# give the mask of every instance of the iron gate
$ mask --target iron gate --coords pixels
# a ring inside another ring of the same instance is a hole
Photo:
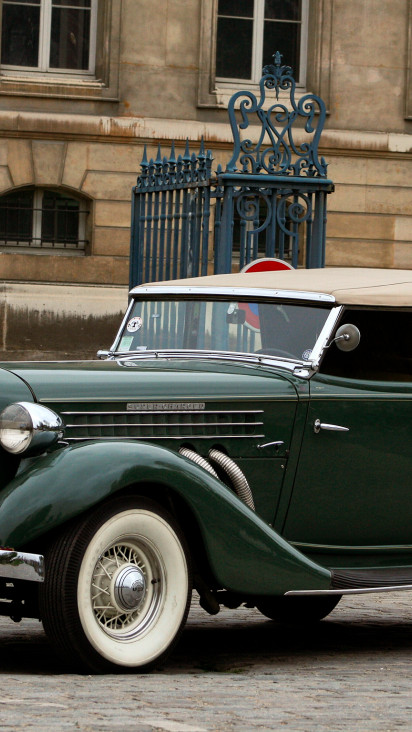
[[[328,179],[326,161],[318,156],[320,136],[325,122],[326,112],[323,100],[313,94],[304,94],[297,99],[296,86],[291,67],[281,65],[281,54],[275,53],[274,64],[264,67],[259,87],[260,97],[249,91],[239,91],[232,96],[228,106],[229,119],[234,139],[233,154],[224,171],[220,167],[212,174],[212,152],[205,150],[203,140],[198,154],[190,153],[188,140],[183,154],[176,157],[174,143],[169,157],[162,157],[159,145],[157,159],[147,160],[146,149],[141,166],[141,173],[133,190],[130,273],[130,287],[146,282],[236,271],[259,256],[274,257],[289,260],[293,267],[303,266],[309,268],[323,267],[325,263],[326,196],[333,191],[333,182]],[[258,123],[257,141],[242,136],[253,121]],[[274,97],[267,107],[267,89]]]

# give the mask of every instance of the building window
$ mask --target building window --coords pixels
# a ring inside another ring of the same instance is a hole
[[[278,50],[283,56],[283,62],[292,67],[295,78],[300,85],[305,84],[307,40],[308,0],[218,0],[216,44],[216,81],[239,81],[246,80],[256,83],[260,80],[263,66],[273,63],[272,55]]]
[[[86,235],[86,223],[88,212],[86,201],[70,197],[64,193],[50,189],[28,188],[18,190],[0,197],[0,248],[11,250],[24,250],[36,253],[49,253],[54,250],[76,253],[84,253],[87,244]]]
[[[37,71],[42,72],[80,74],[93,74],[95,69],[97,12],[98,0],[2,0],[1,64],[3,70]]]
[[[272,62],[272,55],[277,49],[283,54],[282,63],[293,68],[293,75],[299,86],[298,95],[309,91],[319,95],[329,106],[330,92],[334,6],[335,0],[278,0],[271,2],[263,0],[235,0],[224,2],[220,0],[202,0],[199,57],[198,92],[198,106],[206,108],[226,108],[234,90],[248,89],[256,93],[263,66]],[[237,34],[233,33],[232,22],[243,21],[244,29],[242,34],[239,27]],[[237,56],[235,69],[231,47],[235,43]],[[225,18],[227,35],[222,41]],[[224,57],[232,54],[230,64]],[[290,39],[295,37],[295,47]],[[248,78],[239,75],[251,74]]]

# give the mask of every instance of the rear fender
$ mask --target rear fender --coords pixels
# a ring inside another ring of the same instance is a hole
[[[37,459],[8,484],[0,495],[0,545],[20,548],[29,544],[42,552],[41,541],[33,542],[49,531],[77,516],[125,488],[131,487],[138,493],[139,485],[151,483],[179,495],[196,518],[203,540],[211,570],[219,585],[231,590],[251,594],[280,594],[292,589],[328,589],[330,585],[330,572],[308,559],[290,545],[251,510],[221,482],[191,461],[172,451],[155,445],[124,441],[86,443],[61,449]]]

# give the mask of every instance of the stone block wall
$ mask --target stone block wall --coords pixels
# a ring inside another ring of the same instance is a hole
[[[233,150],[229,124],[162,121],[157,120],[129,121],[122,126],[120,139],[118,121],[111,118],[83,118],[80,133],[71,116],[55,115],[54,137],[44,129],[51,117],[0,112],[0,124],[6,122],[16,136],[24,126],[24,138],[0,137],[0,194],[27,185],[51,186],[83,196],[90,209],[87,228],[88,247],[84,256],[58,252],[43,254],[0,251],[0,279],[10,281],[77,283],[108,285],[128,285],[132,186],[135,186],[145,143],[149,156],[156,156],[158,140],[165,154],[169,151],[172,138],[177,140],[177,152],[182,152],[186,135],[193,150],[197,150],[202,136],[214,155],[214,169],[219,163],[225,166]],[[321,153],[329,163],[328,174],[335,184],[336,191],[328,197],[327,253],[326,264],[330,266],[368,266],[408,268],[412,265],[412,135],[356,132],[325,129],[321,143]],[[257,139],[259,128],[249,128],[252,139]]]
[[[96,56],[100,65],[96,78],[81,81],[46,77],[0,75],[0,195],[25,186],[48,187],[83,197],[89,209],[87,232],[88,245],[84,256],[60,251],[47,254],[0,251],[0,281],[116,285],[128,284],[131,196],[146,143],[149,156],[155,156],[159,141],[166,155],[174,138],[181,152],[187,136],[192,149],[197,150],[202,136],[214,155],[214,166],[224,165],[231,156],[232,138],[227,116],[227,99],[236,87],[221,89],[214,79],[210,59],[217,0],[100,0],[101,45]],[[329,164],[329,175],[336,185],[336,192],[328,197],[327,265],[412,267],[412,0],[310,0],[307,89],[323,96],[329,111],[320,151]],[[259,133],[251,130],[252,140]]]
[[[110,349],[127,307],[127,288],[121,287],[52,285],[25,283],[2,283],[0,287],[0,360],[37,360],[94,359],[99,349]]]

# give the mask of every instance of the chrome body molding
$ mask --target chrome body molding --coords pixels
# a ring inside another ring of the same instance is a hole
[[[109,358],[116,360],[119,365],[133,367],[133,362],[148,359],[194,359],[198,360],[203,358],[208,359],[236,361],[242,363],[246,362],[259,365],[260,364],[275,366],[283,369],[286,368],[293,372],[298,368],[306,367],[310,368],[311,362],[298,359],[289,359],[285,357],[277,356],[273,356],[269,354],[256,354],[237,352],[223,351],[172,349],[163,349],[149,350],[142,351],[118,352],[110,352]]]
[[[412,553],[412,544],[402,544],[381,546],[379,545],[346,545],[324,544],[317,544],[298,542],[290,540],[289,543],[298,550],[305,553],[311,553],[315,552],[320,553],[337,553],[357,554],[361,553],[366,554],[380,554],[389,552],[394,553],[404,552],[408,553]]]
[[[206,402],[172,402],[150,401],[148,402],[127,402],[126,407],[127,413],[132,412],[140,412],[144,414],[148,412],[165,412],[169,413],[184,412],[182,411],[193,413],[193,412],[206,413]]]
[[[295,359],[289,359],[285,357],[274,356],[267,354],[256,354],[232,352],[197,350],[193,351],[185,350],[171,350],[151,350],[131,352],[121,352],[111,351],[106,353],[107,360],[115,360],[120,365],[124,367],[133,367],[136,361],[154,359],[164,359],[168,360],[179,359],[201,359],[225,361],[234,361],[240,363],[248,363],[276,368],[289,371],[303,379],[309,379],[316,372],[312,368],[312,362]]]
[[[216,439],[215,436],[205,435],[185,435],[181,434],[176,436],[172,435],[148,436],[107,436],[93,436],[75,437],[67,436],[61,444],[64,444],[76,441],[100,441],[98,440],[111,441],[122,440],[126,441],[131,440],[145,441],[162,440],[176,440],[193,439],[200,440],[209,439],[207,440]],[[252,435],[219,434],[219,438],[229,439],[250,439]],[[253,438],[264,438],[265,434],[254,434]]]
[[[219,287],[189,286],[178,285],[168,286],[153,285],[143,286],[141,285],[134,288],[130,291],[130,295],[135,296],[139,299],[143,296],[157,296],[161,295],[164,299],[170,299],[170,295],[192,296],[217,297],[225,297],[230,296],[262,299],[263,298],[279,298],[293,300],[297,299],[309,302],[317,302],[332,303],[336,302],[334,295],[316,292],[309,292],[293,290],[285,290],[265,288],[235,287],[231,287],[223,286]]]
[[[283,594],[286,596],[333,595],[367,594],[372,593],[388,592],[412,590],[412,584],[407,585],[402,585],[360,588],[340,589],[318,590],[301,590],[289,591]]]
[[[6,578],[12,580],[25,580],[37,582],[44,582],[44,557],[41,555],[16,551],[11,549],[0,549],[0,577]]]
[[[165,410],[168,415],[171,414],[197,414],[203,415],[208,414],[228,414],[228,410],[179,409],[169,410],[158,409],[142,410],[136,408],[132,410],[108,411],[62,411],[62,414],[67,415],[95,416],[98,415],[117,415],[138,416],[139,413],[143,416],[155,414],[165,415]],[[230,410],[229,414],[263,414],[263,410]]]

